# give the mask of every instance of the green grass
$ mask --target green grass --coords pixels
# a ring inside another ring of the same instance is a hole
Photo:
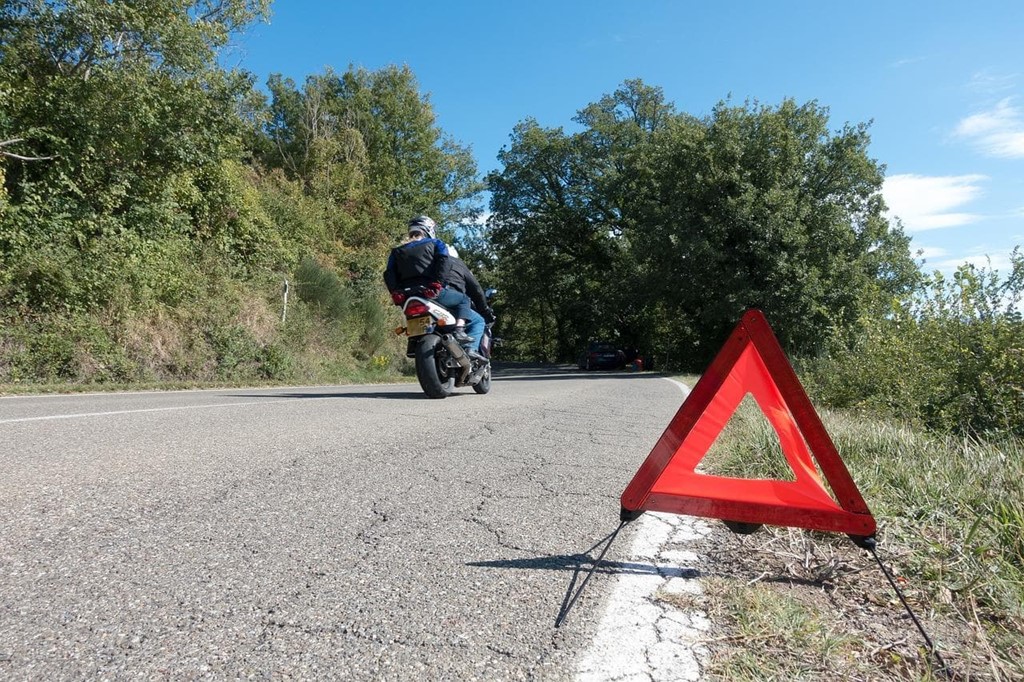
[[[716,675],[727,680],[813,680],[832,679],[836,661],[854,662],[862,652],[861,642],[851,633],[843,632],[834,616],[793,596],[778,592],[762,584],[749,585],[713,578],[704,587],[708,596],[733,607],[730,614],[717,614],[731,620],[731,647],[728,654],[717,658],[714,666]],[[859,673],[865,672],[862,666],[856,666]]]

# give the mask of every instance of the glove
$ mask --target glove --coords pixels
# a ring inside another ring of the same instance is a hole
[[[426,286],[424,292],[424,296],[431,299],[435,298],[440,294],[442,287],[441,283],[437,282],[432,282]]]
[[[399,306],[403,304],[406,298],[406,296],[404,292],[397,290],[395,290],[390,292],[391,297],[394,304]]]
[[[492,324],[496,321],[496,317],[492,308],[488,307],[483,311],[482,316],[486,324]]]

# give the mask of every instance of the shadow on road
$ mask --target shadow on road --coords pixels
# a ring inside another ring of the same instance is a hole
[[[494,381],[544,381],[570,379],[625,379],[661,376],[651,372],[640,373],[621,371],[581,371],[573,365],[531,364],[521,363],[495,363],[492,368]],[[421,399],[430,400],[418,389],[411,389],[403,392],[384,391],[376,392],[367,391],[351,392],[342,390],[334,391],[304,392],[232,393],[224,395],[234,398],[309,399],[341,398],[399,400]],[[448,398],[454,398],[475,395],[467,391],[461,392],[456,390]]]
[[[595,566],[595,560],[589,553],[581,554],[548,556],[525,559],[521,559],[468,562],[467,566],[493,568],[539,570],[560,570],[573,572],[554,623],[556,628],[562,624],[573,606],[594,573],[636,575],[658,575],[665,578],[677,578],[696,579],[700,575],[698,570],[691,568],[667,568],[645,563],[629,562],[605,561],[599,557],[599,565]],[[577,586],[581,575],[586,573],[585,579]],[[599,544],[588,550],[593,551]]]
[[[587,568],[593,564],[594,559],[586,554],[575,554],[573,555],[559,555],[520,559],[467,562],[467,566],[490,568],[541,570],[560,570],[578,572]],[[659,567],[649,563],[602,561],[596,573],[609,574],[644,575],[660,575],[667,578],[675,577],[692,579],[699,577],[699,571],[689,568]]]
[[[238,393],[228,394],[225,397],[244,398],[259,398],[280,399],[285,398],[298,399],[353,398],[398,400],[421,399],[429,400],[426,395],[418,391],[413,391],[397,393],[393,392],[340,392],[279,393],[253,394]],[[457,393],[449,397],[458,397]]]
[[[646,377],[657,377],[662,375],[650,372],[639,373],[622,371],[581,371],[574,365],[531,364],[521,363],[494,363],[492,368],[494,381],[545,381],[569,379],[626,379]],[[235,393],[225,394],[226,397],[241,398],[298,399],[351,398],[394,400],[430,399],[417,389],[411,389],[403,392],[384,391],[376,392],[367,391],[351,392],[342,390],[334,391],[302,392]],[[450,395],[448,399],[475,395],[469,392],[458,389]]]
[[[583,379],[625,379],[643,377],[655,377],[661,375],[651,372],[636,373],[623,370],[591,371],[580,370],[574,365],[568,365],[505,363],[494,362],[492,366],[494,380],[505,381]]]

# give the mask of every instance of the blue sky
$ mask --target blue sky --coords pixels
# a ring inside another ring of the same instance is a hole
[[[912,248],[924,250],[925,269],[949,272],[965,260],[1007,271],[1009,252],[1024,241],[1024,0],[973,3],[863,0],[857,3],[776,1],[711,3],[685,0],[624,1],[412,2],[347,3],[310,0],[276,0],[270,23],[257,25],[238,40],[224,62],[252,71],[263,84],[270,73],[280,73],[299,81],[328,67],[344,72],[351,64],[374,70],[390,64],[408,64],[435,109],[440,126],[455,139],[472,148],[482,174],[498,167],[496,156],[516,123],[531,116],[544,126],[572,128],[575,112],[634,77],[661,88],[678,109],[701,117],[726,97],[739,104],[750,98],[771,106],[790,96],[801,103],[813,99],[830,110],[832,127],[871,121],[871,156],[887,166],[885,198],[912,238]]]

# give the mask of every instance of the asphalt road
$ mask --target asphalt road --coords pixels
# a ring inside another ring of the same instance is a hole
[[[579,658],[593,641],[610,587],[598,574],[560,629],[554,623],[577,569],[590,567],[585,553],[618,525],[618,497],[682,401],[677,387],[652,375],[538,369],[500,372],[486,397],[464,388],[447,400],[426,400],[414,384],[0,398],[0,679],[303,678],[425,680],[572,679]],[[629,543],[629,526],[608,557]]]

